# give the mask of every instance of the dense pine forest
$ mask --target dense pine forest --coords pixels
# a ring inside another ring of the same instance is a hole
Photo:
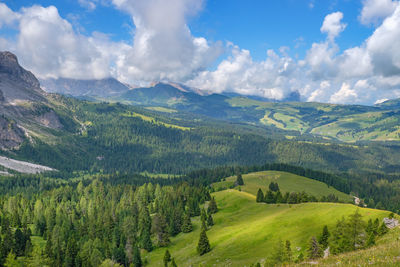
[[[0,264],[10,266],[13,257],[25,256],[25,264],[32,266],[99,266],[106,258],[126,266],[130,265],[141,266],[140,248],[150,251],[155,247],[169,246],[169,236],[174,236],[181,232],[191,232],[191,217],[203,214],[209,218],[207,222],[208,226],[212,225],[212,213],[216,212],[216,205],[209,205],[208,212],[201,211],[201,205],[208,201],[213,202],[207,189],[201,186],[194,187],[185,183],[181,183],[169,186],[162,186],[158,184],[146,183],[140,186],[123,184],[115,184],[116,180],[109,180],[104,182],[100,179],[94,179],[85,186],[82,181],[74,185],[67,185],[48,190],[42,188],[41,193],[25,191],[11,196],[2,196],[0,202],[1,214],[0,212],[1,231]],[[45,243],[44,250],[33,250],[31,235],[44,239]]]

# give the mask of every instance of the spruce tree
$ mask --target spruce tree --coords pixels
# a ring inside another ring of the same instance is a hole
[[[152,229],[156,236],[156,238],[158,246],[159,246],[163,247],[168,245],[170,241],[169,239],[169,235],[167,229],[167,225],[164,216],[159,214],[156,214],[153,219]]]
[[[206,229],[202,228],[200,235],[199,241],[198,243],[197,250],[200,255],[204,255],[204,254],[209,252],[211,250],[208,238],[206,233]]]
[[[217,205],[214,196],[210,201],[209,203],[207,212],[210,213],[214,214],[215,213],[218,211]]]
[[[150,231],[149,229],[145,229],[141,234],[141,244],[142,248],[148,251],[149,252],[153,250],[153,244],[152,244]]]
[[[207,230],[207,222],[206,224],[207,219],[207,215],[204,209],[202,209],[201,216],[200,215],[201,225],[201,229],[203,229]]]
[[[309,247],[308,250],[308,258],[311,259],[316,259],[321,257],[322,255],[322,251],[318,243],[316,238],[313,236],[310,241]]]
[[[211,214],[208,214],[207,222],[207,226],[210,227],[214,225],[214,223],[213,218]]]
[[[271,204],[275,202],[275,198],[273,192],[269,190],[268,190],[265,196],[265,201],[267,204]]]
[[[374,232],[371,231],[368,236],[367,245],[365,246],[369,247],[375,245],[375,236]]]
[[[330,233],[329,233],[327,225],[326,224],[323,228],[322,234],[319,240],[319,242],[322,248],[323,249],[325,250],[328,246],[328,242],[330,235]]]
[[[139,233],[140,247],[145,249],[149,252],[153,249],[153,245],[151,239],[151,219],[149,211],[147,207],[143,207],[140,209],[139,216]]]
[[[174,258],[172,258],[171,263],[171,267],[177,267],[177,265]]]
[[[340,219],[342,220],[337,221],[337,223],[332,233],[332,236],[330,242],[330,249],[331,253],[335,255],[346,251],[350,250],[351,244],[348,233],[347,228],[346,222],[344,218]]]
[[[382,223],[378,230],[378,235],[382,236],[383,235],[387,233],[388,231],[389,230],[384,222],[382,222]]]
[[[67,244],[64,261],[65,266],[74,266],[75,264],[75,259],[78,253],[78,250],[75,239],[72,237],[70,237]]]
[[[280,191],[277,191],[276,195],[275,193],[275,203],[283,203],[283,197]]]
[[[237,186],[245,185],[244,184],[244,182],[241,174],[239,173],[237,176],[237,178],[235,184]]]
[[[163,260],[164,264],[164,266],[168,266],[168,264],[171,260],[171,255],[168,249],[165,251],[165,252]]]
[[[269,190],[275,192],[279,191],[279,187],[277,183],[271,182],[269,185]]]
[[[192,231],[193,230],[193,226],[191,222],[191,219],[188,213],[185,213],[183,218],[182,231],[184,233],[188,233]]]
[[[371,217],[368,221],[366,229],[366,231],[369,235],[372,231],[373,233],[373,225]]]
[[[379,225],[379,220],[380,219],[376,218],[373,224],[372,231],[374,231],[375,235],[379,234],[378,233]]]
[[[263,202],[264,200],[264,195],[261,189],[262,188],[259,188],[257,193],[256,202]]]
[[[304,260],[304,256],[302,252],[298,255],[296,262],[297,261],[298,262],[302,262]]]
[[[140,251],[137,245],[134,245],[133,252],[132,263],[134,267],[141,267],[142,265],[142,263]]]
[[[286,253],[284,245],[282,241],[283,240],[279,240],[276,244],[272,253],[272,264],[275,265],[284,262],[285,260]]]
[[[365,224],[366,223],[362,220],[362,216],[357,209],[355,213],[350,215],[349,217],[348,226],[348,232],[350,243],[350,250],[354,250],[360,248],[364,246],[366,241]]]
[[[206,221],[207,219],[207,214],[204,208],[201,210],[200,219]]]
[[[292,262],[293,255],[292,252],[291,248],[291,244],[289,240],[286,240],[285,245],[285,262],[290,262],[288,263]]]
[[[15,239],[13,251],[15,252],[16,256],[21,256],[24,254],[25,250],[26,241],[24,236],[22,232],[19,228],[17,228],[14,234],[14,241]]]

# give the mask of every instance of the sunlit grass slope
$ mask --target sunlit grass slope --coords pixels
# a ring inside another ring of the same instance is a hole
[[[400,229],[397,228],[390,231],[377,242],[377,245],[368,249],[347,253],[335,256],[328,257],[327,259],[323,259],[319,260],[319,266],[348,266],[352,267],[359,266],[378,266],[376,267],[400,266]],[[301,264],[301,266],[311,266],[311,264]]]
[[[248,266],[252,263],[265,260],[271,253],[275,244],[279,239],[291,241],[295,257],[301,252],[305,253],[307,243],[312,235],[319,235],[324,225],[333,228],[337,220],[354,212],[359,207],[349,204],[325,203],[308,203],[293,205],[284,204],[276,205],[270,205],[255,202],[255,198],[252,194],[231,189],[218,192],[213,194],[217,201],[220,211],[214,215],[215,225],[207,232],[212,251],[202,256],[197,255],[196,248],[200,231],[199,218],[194,219],[194,231],[187,234],[181,234],[171,239],[172,243],[168,248],[179,266],[197,266],[201,265],[208,266]],[[159,248],[144,256],[147,260],[150,266],[162,266],[162,259],[166,248]],[[370,209],[360,209],[360,213],[364,216],[365,221],[369,218],[381,218],[388,216],[389,212]]]
[[[265,194],[265,192],[271,182],[277,182],[280,188],[281,192],[300,192],[304,191],[319,198],[331,194],[336,195],[341,201],[348,202],[352,201],[352,197],[329,186],[324,183],[311,179],[286,172],[274,171],[263,171],[261,172],[256,172],[243,175],[243,178],[245,185],[241,186],[241,190],[252,194],[256,195],[259,188],[261,188]],[[214,189],[218,190],[218,188],[228,188],[233,185],[236,179],[236,176],[232,176],[221,182],[213,184]]]

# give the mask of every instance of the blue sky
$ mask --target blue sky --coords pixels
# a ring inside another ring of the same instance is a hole
[[[400,55],[397,48],[400,43],[400,12],[399,1],[385,0],[277,0],[273,1],[257,0],[90,0],[67,0],[49,1],[8,0],[0,2],[0,49],[15,52],[23,65],[42,79],[62,77],[82,79],[97,79],[112,76],[124,82],[135,84],[145,84],[156,80],[180,82],[192,86],[216,92],[230,91],[279,99],[294,91],[298,91],[304,101],[371,104],[391,98],[400,97]]]
[[[335,11],[345,12],[344,22],[348,23],[347,29],[337,41],[341,49],[344,49],[361,44],[372,32],[373,28],[365,26],[359,23],[358,18],[362,5],[361,1],[352,0],[330,1],[321,0],[317,1],[303,0],[275,0],[271,1],[259,0],[252,0],[250,5],[247,0],[210,0],[205,2],[202,11],[188,20],[188,24],[194,36],[202,36],[215,41],[221,40],[233,42],[242,48],[250,50],[255,59],[262,60],[265,56],[267,49],[278,49],[283,46],[290,47],[293,55],[303,56],[313,42],[324,40],[324,36],[320,31],[321,23],[326,15]],[[115,41],[131,41],[135,26],[130,15],[113,7],[111,3],[97,4],[95,10],[90,10],[78,1],[66,0],[51,1],[7,0],[3,2],[14,10],[34,5],[40,5],[44,6],[55,5],[61,16],[70,20],[84,34],[88,35],[95,31],[106,33]]]

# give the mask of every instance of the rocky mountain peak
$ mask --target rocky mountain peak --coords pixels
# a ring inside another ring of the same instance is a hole
[[[38,80],[36,78],[31,72],[26,70],[20,66],[17,57],[13,53],[6,51],[2,52],[0,52],[0,75],[2,76],[6,75],[10,78],[17,81],[21,81],[32,87],[32,88],[36,90],[40,90],[40,84]]]

